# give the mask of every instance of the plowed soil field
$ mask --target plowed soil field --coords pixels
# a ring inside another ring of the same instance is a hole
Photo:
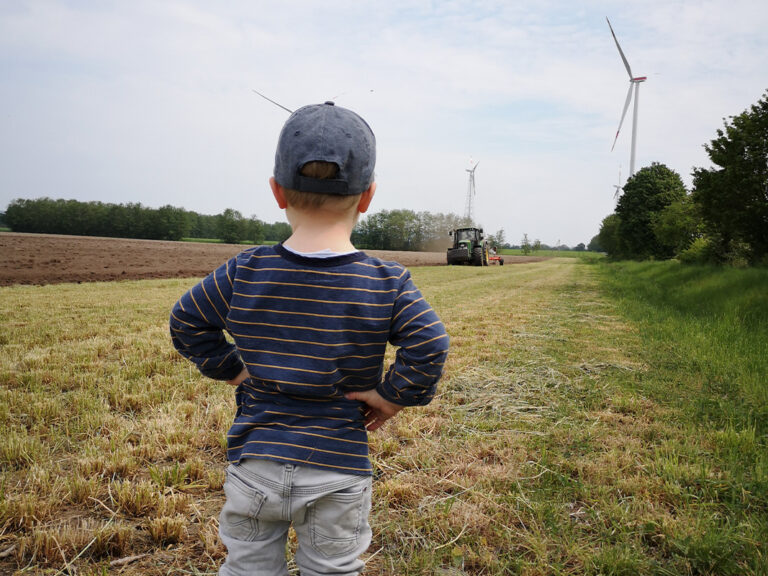
[[[47,284],[69,282],[111,281],[126,279],[202,277],[247,246],[242,245],[163,241],[34,234],[0,233],[0,287],[15,284]],[[445,265],[445,252],[420,252],[366,251],[371,255],[387,260],[397,261],[409,267],[418,266]],[[505,256],[505,263],[537,261],[542,258],[515,256]]]

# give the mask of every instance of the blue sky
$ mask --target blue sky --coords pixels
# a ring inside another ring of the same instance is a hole
[[[472,1],[207,2],[183,1],[82,2],[6,0],[0,4],[0,211],[14,198],[53,197],[177,206],[213,215],[229,207],[271,222],[284,219],[268,191],[275,141],[287,114],[251,92],[256,88],[290,108],[331,99],[358,112],[370,122],[378,140],[377,195],[371,208],[463,213],[470,159],[481,162],[476,172],[475,216],[490,233],[503,228],[509,241],[517,243],[524,233],[547,244],[588,242],[614,207],[614,187],[629,171],[631,120],[628,116],[614,151],[610,151],[629,81],[604,18],[608,16],[635,74],[649,76],[641,87],[636,169],[658,160],[680,173],[688,186],[693,166],[710,166],[702,145],[714,138],[723,118],[739,113],[758,100],[768,87],[768,3],[758,1],[536,2]]]

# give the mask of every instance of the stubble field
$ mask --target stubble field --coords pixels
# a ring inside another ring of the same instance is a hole
[[[768,533],[768,484],[765,313],[734,329],[729,314],[697,315],[695,325],[682,313],[679,326],[663,323],[675,313],[653,308],[622,285],[663,286],[662,277],[570,259],[555,259],[513,266],[481,268],[413,267],[414,279],[447,325],[453,343],[438,397],[427,407],[406,410],[370,438],[376,475],[371,520],[374,531],[365,573],[370,575],[625,574],[765,574]],[[203,378],[171,348],[167,327],[168,310],[195,278],[0,287],[0,574],[214,574],[225,553],[217,537],[217,515],[222,503],[225,434],[235,409],[230,387]],[[727,347],[745,340],[758,342],[742,353]],[[749,302],[764,309],[766,297],[757,289]],[[695,353],[681,325],[689,327],[697,339]],[[739,363],[709,361],[719,352]],[[724,338],[708,340],[722,324]]]

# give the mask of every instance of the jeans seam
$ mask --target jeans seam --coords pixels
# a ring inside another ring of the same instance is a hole
[[[358,484],[362,484],[361,492],[365,490],[367,485],[366,477],[359,477],[341,481],[321,486],[313,487],[293,487],[293,494],[300,496],[311,496],[317,494],[323,494],[340,491]]]
[[[260,484],[277,492],[282,492],[283,488],[283,483],[277,482],[253,472],[239,464],[237,467],[239,473]]]
[[[294,469],[292,465],[288,464],[283,467],[283,484],[281,488],[281,497],[283,502],[282,513],[282,518],[285,520],[291,520],[291,508],[292,480]]]

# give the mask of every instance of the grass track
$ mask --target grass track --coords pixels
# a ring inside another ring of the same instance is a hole
[[[681,311],[678,325],[667,325],[656,298],[631,292],[631,282],[658,281],[636,270],[563,258],[505,267],[413,269],[415,279],[448,327],[453,347],[439,397],[427,407],[407,410],[371,439],[377,474],[372,519],[374,534],[367,574],[765,574],[767,529],[765,436],[754,417],[735,423],[706,420],[718,392],[731,411],[743,395],[731,389],[731,397],[699,384],[713,373],[712,366],[671,344],[691,320]],[[198,376],[170,347],[165,323],[170,306],[192,280],[162,280],[0,289],[0,437],[0,552],[15,547],[0,563],[0,572],[56,573],[72,565],[82,574],[101,574],[110,560],[136,554],[149,554],[121,568],[123,574],[213,574],[223,555],[216,538],[216,516],[222,501],[223,438],[234,407],[231,389]],[[703,324],[717,331],[717,314]],[[758,371],[764,365],[745,352]],[[762,396],[752,396],[755,411]]]
[[[521,248],[505,248],[500,251],[500,255],[523,255],[545,257],[574,258],[589,260],[600,260],[606,256],[602,253],[583,251],[546,249],[536,250],[530,250],[527,255]]]

